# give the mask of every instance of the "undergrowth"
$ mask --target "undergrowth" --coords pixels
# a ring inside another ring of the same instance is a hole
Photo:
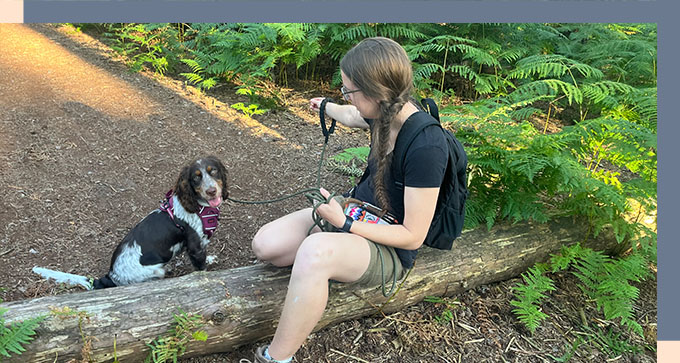
[[[5,358],[10,358],[12,354],[19,355],[26,350],[24,346],[32,341],[36,333],[35,330],[43,320],[44,321],[48,316],[40,316],[22,321],[12,323],[7,325],[3,315],[9,310],[0,307],[0,362]],[[0,298],[0,304],[2,301]]]
[[[183,355],[186,350],[188,343],[192,341],[206,341],[208,337],[204,330],[200,330],[204,323],[203,318],[198,315],[188,314],[180,309],[178,314],[173,314],[174,323],[166,336],[157,338],[146,345],[151,349],[144,363],[162,363],[171,361],[176,363],[178,358]]]

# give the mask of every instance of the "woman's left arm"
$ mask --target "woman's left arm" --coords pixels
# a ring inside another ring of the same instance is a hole
[[[403,224],[387,225],[358,222],[353,223],[350,231],[372,241],[385,245],[408,250],[415,250],[421,246],[426,236],[435,211],[439,191],[439,187],[427,188],[406,187],[404,191],[404,219]],[[334,199],[328,204],[322,205],[317,209],[317,213],[336,227],[341,228],[345,221],[345,216],[340,205]],[[322,194],[327,197],[328,193],[325,189],[321,189]]]

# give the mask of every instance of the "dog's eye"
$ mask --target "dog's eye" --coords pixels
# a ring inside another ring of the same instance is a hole
[[[197,183],[200,182],[201,178],[202,178],[201,173],[201,172],[197,170],[192,178],[193,181]]]
[[[208,170],[211,176],[215,176],[217,173],[217,169],[211,169],[213,170]]]

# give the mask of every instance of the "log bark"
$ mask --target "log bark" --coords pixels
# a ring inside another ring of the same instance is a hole
[[[203,329],[209,335],[206,342],[189,342],[184,357],[230,351],[238,346],[266,338],[274,333],[289,279],[290,269],[261,264],[221,271],[195,272],[181,277],[130,286],[5,303],[0,306],[8,310],[4,317],[8,323],[46,314],[50,316],[40,325],[34,341],[25,346],[26,350],[22,355],[10,357],[9,362],[65,362],[71,359],[82,359],[83,337],[93,337],[89,357],[96,362],[112,361],[114,357],[114,338],[116,343],[116,355],[120,362],[141,362],[149,353],[147,343],[168,332],[179,309],[187,313],[200,315],[207,321]],[[422,301],[426,295],[449,296],[479,285],[500,281],[519,275],[537,262],[547,260],[550,254],[559,252],[560,246],[586,240],[583,246],[611,251],[617,247],[616,241],[601,234],[598,239],[586,239],[586,226],[569,218],[564,218],[546,224],[520,223],[513,225],[498,225],[489,231],[484,227],[466,232],[454,243],[453,251],[443,251],[422,247],[414,267],[400,291],[390,302],[382,307],[382,312],[391,313]],[[357,289],[341,284],[333,284],[325,313],[316,328],[377,313],[376,307],[386,302],[379,288]],[[66,308],[87,314],[87,319],[57,317],[52,311]]]

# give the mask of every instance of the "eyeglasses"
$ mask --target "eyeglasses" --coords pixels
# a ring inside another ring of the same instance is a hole
[[[349,101],[349,94],[361,91],[360,89],[351,90],[347,90],[343,85],[340,90],[342,94],[345,101]]]

